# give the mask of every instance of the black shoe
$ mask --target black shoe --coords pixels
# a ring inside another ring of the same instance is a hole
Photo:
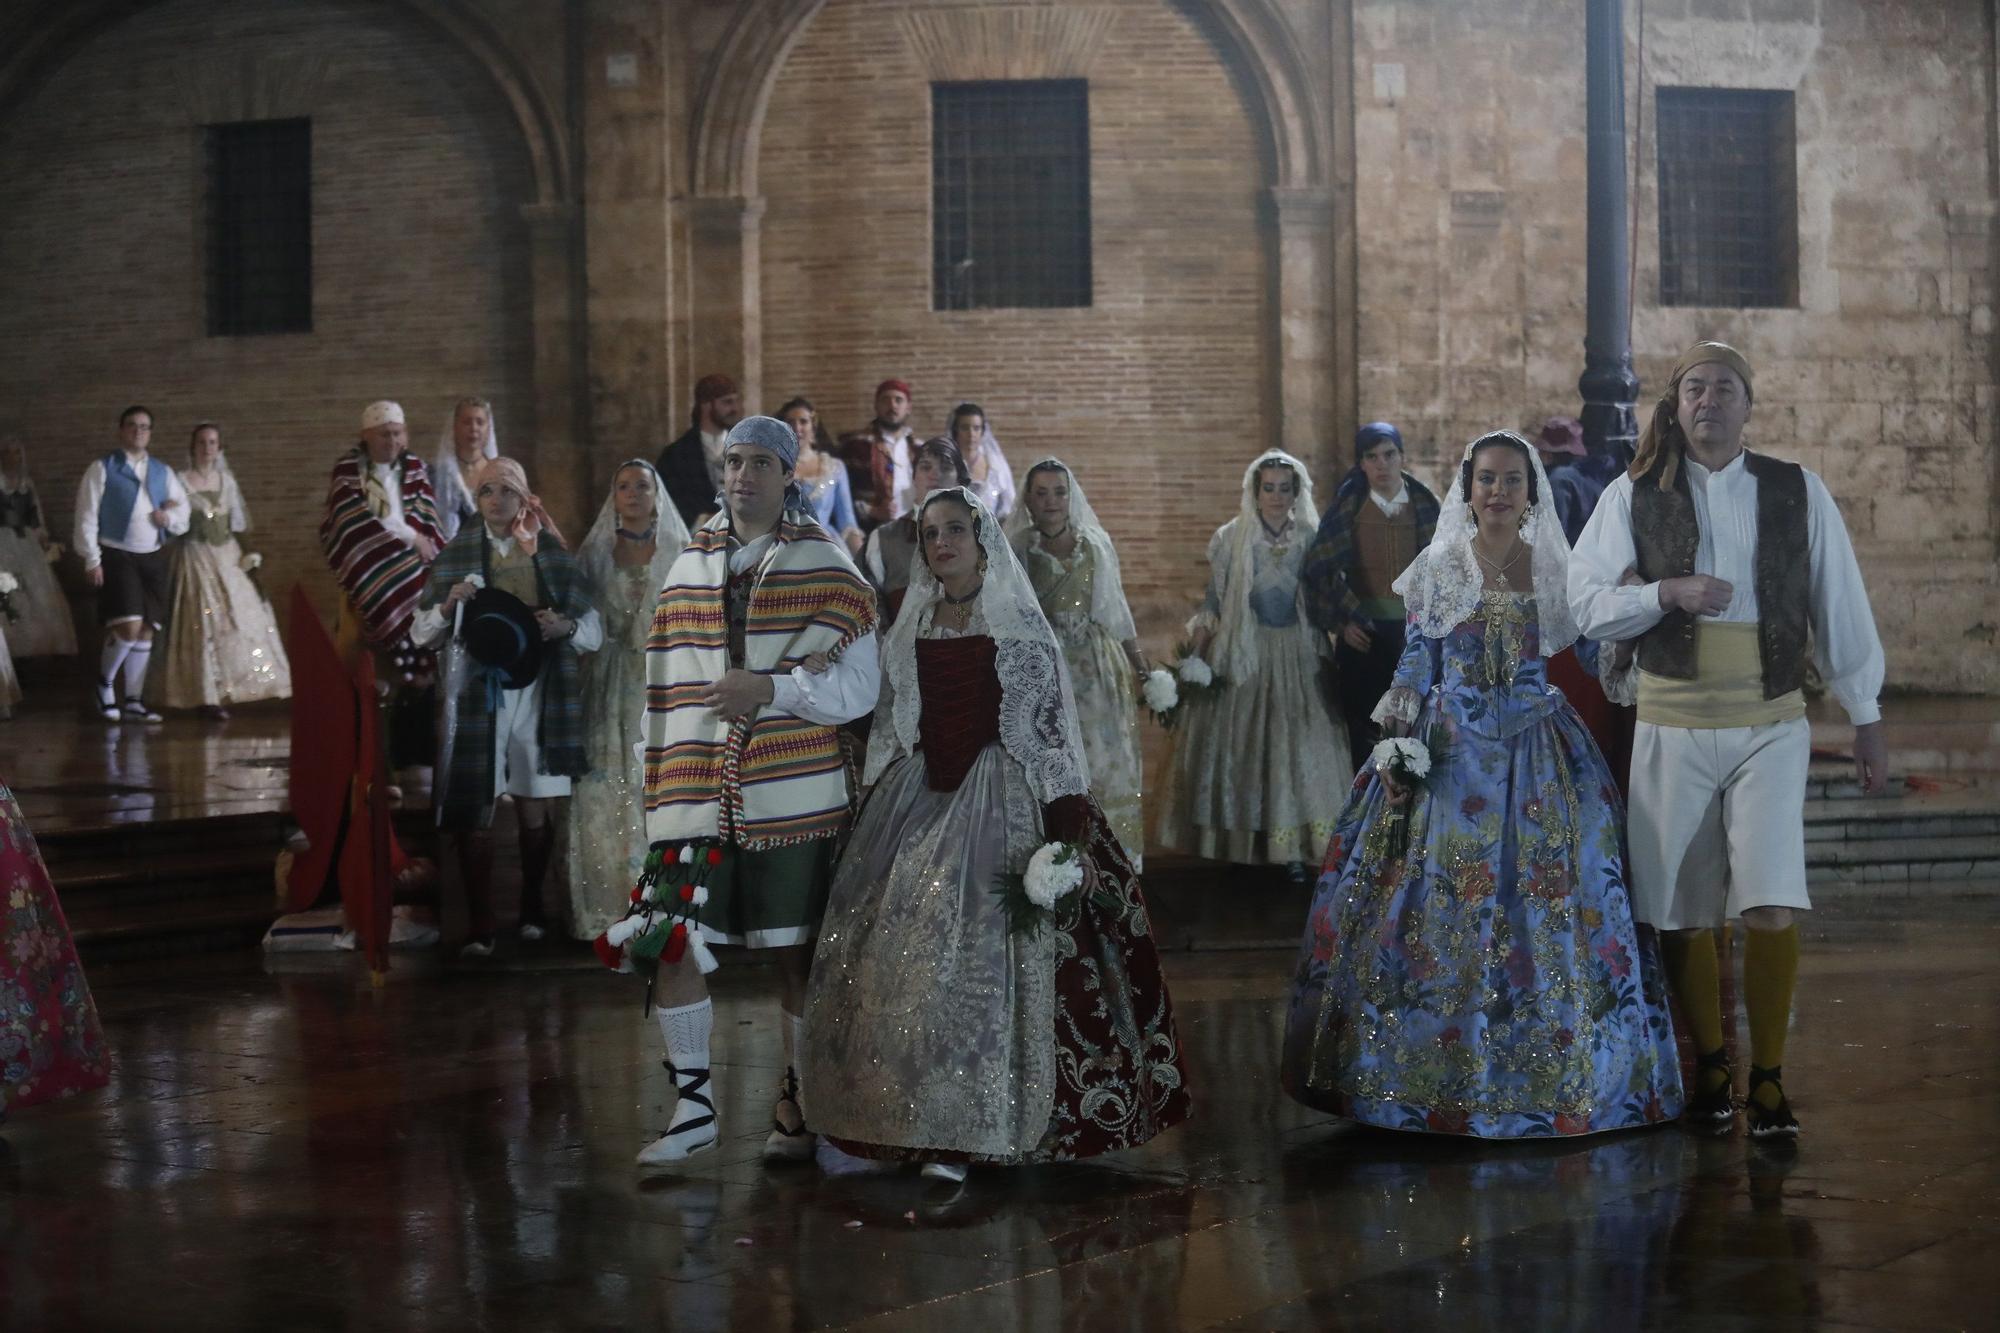
[[[1709,1133],[1726,1133],[1734,1124],[1734,1101],[1726,1048],[1717,1049],[1697,1057],[1695,1072],[1696,1085],[1700,1085],[1702,1073],[1719,1070],[1723,1077],[1719,1084],[1705,1092],[1697,1091],[1691,1092],[1683,1109],[1682,1122],[1690,1128]]]
[[[1745,1108],[1749,1136],[1755,1139],[1797,1138],[1801,1128],[1784,1095],[1781,1084],[1781,1067],[1764,1068],[1752,1065],[1750,1070],[1749,1093]],[[1778,1090],[1778,1101],[1776,1107],[1766,1107],[1756,1097],[1760,1085],[1768,1082]]]

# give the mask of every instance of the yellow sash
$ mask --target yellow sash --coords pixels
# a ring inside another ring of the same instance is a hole
[[[1702,622],[1697,627],[1696,678],[1679,680],[1639,671],[1637,720],[1655,725],[1694,729],[1716,729],[1755,726],[1788,720],[1805,715],[1804,694],[1794,690],[1775,699],[1765,699],[1757,624]]]

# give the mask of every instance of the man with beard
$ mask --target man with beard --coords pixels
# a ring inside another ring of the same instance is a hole
[[[742,395],[736,382],[725,374],[709,374],[696,383],[691,428],[662,451],[655,466],[673,503],[691,531],[719,510],[717,497],[722,488],[724,471],[724,439],[742,415]]]

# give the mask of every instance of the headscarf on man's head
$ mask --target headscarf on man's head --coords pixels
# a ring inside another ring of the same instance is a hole
[[[908,381],[896,378],[890,378],[883,381],[876,387],[875,396],[879,397],[884,391],[891,390],[899,391],[908,399],[914,402],[914,395],[912,387]]]
[[[1739,351],[1720,341],[1695,342],[1675,363],[1665,389],[1641,434],[1628,474],[1636,481],[1658,468],[1660,489],[1673,489],[1687,440],[1677,415],[1678,393],[1683,377],[1699,364],[1722,363],[1734,371],[1743,382],[1747,401],[1754,403],[1753,377],[1750,365]]]
[[[1379,443],[1386,441],[1393,443],[1399,452],[1406,452],[1403,439],[1398,428],[1386,421],[1375,421],[1364,425],[1357,431],[1354,442],[1354,464],[1336,488],[1336,500],[1348,498],[1368,489],[1368,482],[1360,460]]]

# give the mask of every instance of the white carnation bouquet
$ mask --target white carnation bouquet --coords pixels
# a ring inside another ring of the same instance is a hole
[[[1410,836],[1410,796],[1427,787],[1441,770],[1445,759],[1444,732],[1434,723],[1422,737],[1390,737],[1380,741],[1371,753],[1370,766],[1389,784],[1401,791],[1401,795],[1393,796],[1380,814],[1391,822],[1393,857],[1399,859],[1406,855]]]
[[[1425,785],[1433,769],[1433,759],[1430,748],[1424,741],[1408,737],[1394,737],[1381,740],[1371,754],[1371,766],[1378,772],[1390,778],[1401,788],[1414,789]]]
[[[14,595],[19,589],[19,582],[17,577],[9,571],[0,570],[0,611],[4,613],[9,622],[19,620],[19,612],[14,603]]]
[[[1175,666],[1171,673],[1163,669],[1156,669],[1148,675],[1144,687],[1144,702],[1161,726],[1170,730],[1176,725],[1181,707],[1188,700],[1212,695],[1226,686],[1228,682],[1215,673],[1211,665],[1195,652],[1190,642],[1183,642],[1175,648]]]
[[[1083,848],[1074,843],[1050,841],[1034,852],[1023,875],[1007,877],[995,892],[1013,930],[1037,934],[1044,920],[1080,903],[1087,877]],[[1092,892],[1089,897],[1103,910],[1116,912],[1117,900],[1106,893]]]

